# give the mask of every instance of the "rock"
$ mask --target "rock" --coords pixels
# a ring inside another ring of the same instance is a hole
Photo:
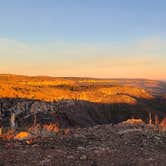
[[[73,136],[78,139],[85,139],[86,137],[84,135],[80,134],[74,134]]]
[[[74,156],[72,155],[67,156],[68,159],[74,159]]]
[[[77,147],[77,150],[82,151],[86,150],[85,149],[84,147]]]
[[[23,131],[25,132],[21,132],[17,134],[14,138],[16,140],[23,140],[31,138],[31,134],[27,132]]]
[[[40,160],[40,164],[41,166],[48,165],[48,164],[50,161],[50,159],[46,159],[48,158],[45,159],[41,161]]]
[[[154,136],[155,139],[160,140],[161,140],[160,137],[156,136]]]
[[[87,158],[87,156],[86,155],[82,155],[80,158],[80,160],[86,160]]]
[[[99,150],[95,150],[94,152],[96,155],[100,154],[100,151]]]

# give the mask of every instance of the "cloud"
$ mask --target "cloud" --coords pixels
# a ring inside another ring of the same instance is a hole
[[[31,44],[9,39],[0,39],[0,72],[11,73],[25,74],[36,75],[43,75],[72,76],[83,76],[106,77],[143,77],[154,78],[158,79],[161,78],[166,77],[166,73],[163,71],[166,71],[165,63],[166,59],[166,40],[163,40],[158,37],[153,37],[151,38],[146,38],[142,40],[116,44],[114,43],[80,43],[59,42],[55,42],[41,43]]]

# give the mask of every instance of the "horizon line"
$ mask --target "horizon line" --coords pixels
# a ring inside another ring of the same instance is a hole
[[[41,75],[43,74],[39,75],[27,74],[23,74],[7,73],[0,73],[0,76],[4,75],[5,77],[5,75],[8,76],[13,76],[28,77],[43,77],[58,78],[73,78],[88,79],[102,79],[100,80],[104,79],[102,80],[106,79],[104,80],[115,79],[122,79],[137,80],[143,80],[158,81],[164,81],[165,83],[166,79],[156,79],[136,77],[135,78],[127,77],[99,77],[87,76],[89,77],[85,76],[86,77],[80,76],[60,76],[50,75],[52,74],[48,75]]]

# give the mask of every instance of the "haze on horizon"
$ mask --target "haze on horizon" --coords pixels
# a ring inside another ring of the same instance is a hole
[[[4,1],[0,0],[0,60],[0,73],[8,73],[26,75],[37,75],[64,76],[68,77],[72,76],[81,77],[120,78],[145,78],[166,80],[166,9],[166,0],[141,0],[137,1],[129,0],[80,0],[27,0],[17,0],[13,1],[7,0]]]

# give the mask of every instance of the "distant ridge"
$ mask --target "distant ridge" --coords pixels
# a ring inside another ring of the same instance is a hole
[[[131,91],[136,91],[133,93],[139,93],[136,95],[142,96],[141,93],[149,93],[154,96],[164,96],[166,93],[166,83],[161,81],[152,80],[144,79],[132,79],[118,78],[106,79],[102,78],[74,77],[64,77],[42,76],[30,76],[11,74],[0,74],[0,97],[17,97],[41,99],[51,100],[56,99],[68,99],[80,97],[79,99],[85,99],[92,100],[93,97],[95,101],[104,99],[103,92],[110,91],[116,91],[113,93],[117,94],[122,93],[121,95],[126,95],[129,97],[121,96],[125,101],[129,100]],[[106,88],[108,90],[100,91],[101,88]],[[117,90],[113,89],[115,86]],[[148,96],[147,94],[143,94],[146,96]],[[117,98],[119,96],[113,96]],[[128,87],[128,92],[126,91]],[[144,90],[148,92],[143,92]],[[142,88],[142,92],[141,91]]]
[[[22,77],[37,78],[58,78],[73,79],[87,79],[102,80],[134,80],[147,81],[145,80],[150,81],[157,81],[166,82],[166,80],[149,79],[145,78],[117,78],[119,77],[115,78],[103,77],[102,78],[98,77],[85,77],[73,76],[75,77],[71,76],[72,77],[68,76],[64,76],[60,77],[62,76],[45,75],[28,75],[20,74],[4,73],[0,73],[0,76],[13,77]]]

